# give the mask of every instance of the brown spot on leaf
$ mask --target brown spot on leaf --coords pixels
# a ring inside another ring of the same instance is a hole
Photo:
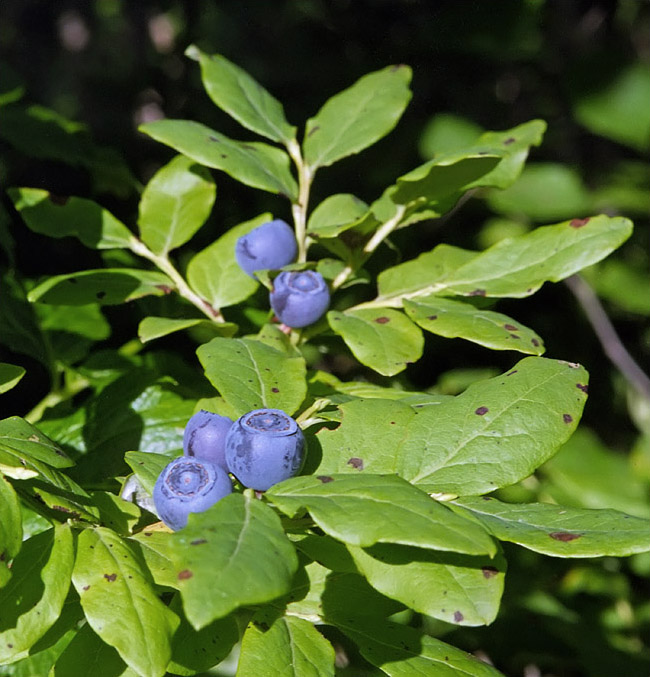
[[[438,316],[436,315],[431,315],[427,317],[427,319],[432,321],[437,319]]]
[[[49,199],[53,204],[60,205],[62,206],[66,204],[70,198],[68,197],[70,196],[63,196],[57,195],[50,193],[49,195]]]
[[[375,322],[381,324],[385,324],[389,322],[390,322],[390,318],[383,316],[379,317],[374,319]]]
[[[274,393],[280,393],[279,389],[280,388],[274,387],[270,390]]]
[[[178,580],[186,580],[192,577],[194,573],[187,569],[183,569],[185,570],[180,571],[177,576]]]
[[[552,539],[563,542],[569,542],[577,539],[581,537],[581,534],[575,534],[567,532],[553,532],[548,534]]]
[[[514,137],[509,137],[503,141],[503,144],[507,146],[508,145],[510,145],[516,141],[516,138]]]
[[[166,295],[172,293],[172,289],[169,285],[159,284],[154,286],[156,287],[155,288],[161,291]]]
[[[363,470],[364,466],[363,460],[357,457],[353,457],[348,460],[347,464],[358,470]]]
[[[537,347],[541,344],[539,342],[536,338],[532,338],[531,340],[531,344],[536,347]]]
[[[586,394],[588,393],[588,385],[579,383],[578,384],[577,382],[576,387]]]
[[[475,296],[485,297],[487,292],[483,289],[476,289],[469,292],[468,296],[472,297]]]
[[[485,579],[489,579],[492,578],[498,574],[499,572],[497,568],[490,566],[486,566],[482,567],[482,573]]]
[[[83,586],[82,590],[87,591],[90,587],[90,585]]]
[[[311,129],[307,135],[307,137],[309,137],[321,128],[317,125]]]
[[[504,324],[504,328],[509,331],[518,331],[518,327],[515,326],[511,324]]]
[[[475,414],[481,416],[485,415],[489,411],[488,407],[484,406],[481,406],[475,410]]]
[[[564,423],[569,424],[573,422],[573,417],[569,414],[565,413],[564,415],[563,413],[563,419]]]
[[[221,141],[219,139],[212,135],[209,135],[208,137],[209,141],[215,142],[218,143]]]
[[[513,375],[519,371],[517,370],[512,370],[512,371],[506,374],[506,376],[510,376]]]
[[[578,229],[584,226],[590,221],[590,217],[585,217],[587,218],[579,219],[575,219],[571,220],[569,225],[573,228]]]
[[[190,542],[190,545],[199,545],[207,543],[207,540],[203,538],[198,538],[200,539],[196,539]]]
[[[116,580],[117,576],[116,572],[111,574],[104,574],[103,577],[109,582],[113,582]]]
[[[454,614],[453,619],[454,617],[454,622],[459,623],[464,620],[464,615],[459,611],[455,611]]]
[[[516,334],[512,333],[511,332],[509,336],[514,339],[520,339],[521,337]]]
[[[317,476],[318,481],[319,480],[323,483],[328,483],[334,481],[334,480],[335,479],[330,476],[321,475]]]

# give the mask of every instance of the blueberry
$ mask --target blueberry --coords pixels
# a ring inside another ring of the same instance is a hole
[[[232,491],[232,483],[226,471],[209,461],[182,456],[173,460],[163,469],[154,486],[153,497],[157,513],[163,522],[176,532],[187,524],[189,513],[203,512]]]
[[[308,270],[306,271],[282,272],[275,278],[270,296],[270,304],[279,320],[290,327],[297,328],[304,327],[317,321],[327,310],[330,300],[329,290],[325,281],[320,273]]]
[[[227,466],[225,460],[225,437],[232,424],[232,419],[204,410],[200,410],[190,418],[184,430],[183,447],[185,456],[207,460],[219,466],[227,472]]]
[[[301,469],[304,459],[305,442],[303,434],[295,420],[279,409],[260,409],[249,412],[235,421],[226,438],[226,459],[230,472],[234,474],[243,485],[259,491],[265,491],[275,484],[297,474]]]
[[[283,220],[274,220],[263,224],[237,240],[235,251],[236,260],[240,266],[249,276],[254,277],[253,273],[258,270],[267,269],[279,269],[295,260],[297,253],[297,245],[294,233],[290,226]]]

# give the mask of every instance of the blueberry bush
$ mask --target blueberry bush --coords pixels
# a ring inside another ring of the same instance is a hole
[[[300,129],[288,122],[282,104],[244,70],[221,55],[189,47],[210,100],[258,140],[238,141],[196,120],[163,119],[142,124],[140,131],[177,153],[147,183],[129,224],[96,201],[25,185],[7,190],[14,208],[30,231],[56,238],[75,237],[102,265],[41,278],[26,291],[8,274],[0,291],[8,339],[48,367],[54,385],[49,396],[26,416],[0,420],[0,664],[28,674],[79,675],[91,664],[96,675],[195,675],[211,670],[239,647],[237,675],[334,676],[353,657],[352,674],[497,676],[502,672],[446,639],[452,631],[491,625],[498,617],[509,560],[515,572],[523,561],[520,551],[556,558],[621,558],[650,550],[648,520],[637,514],[531,497],[527,480],[573,440],[588,396],[589,373],[569,355],[546,356],[543,336],[499,308],[504,299],[526,299],[546,284],[567,280],[606,258],[631,236],[630,219],[579,210],[567,218],[504,237],[478,251],[440,242],[404,260],[380,257],[404,231],[417,244],[419,227],[427,220],[449,218],[468,195],[486,195],[499,207],[514,199],[529,151],[542,143],[547,124],[538,118],[506,130],[479,132],[397,177],[369,204],[341,188],[313,204],[310,196],[322,170],[377,143],[396,127],[411,98],[409,66],[396,64],[371,72],[328,100]],[[399,375],[428,356],[430,336],[467,341],[492,351],[508,351],[508,369],[478,378],[455,394],[405,388]],[[275,212],[253,213],[196,253],[186,246],[210,218],[220,219],[216,183],[223,174],[251,189],[275,195]],[[92,348],[108,331],[101,308],[137,302],[144,311],[135,337],[115,352]],[[150,342],[181,332],[198,347],[191,367],[145,349]],[[24,375],[21,366],[1,364],[0,389],[8,392]],[[226,424],[210,441],[211,413]],[[221,461],[204,458],[199,446],[208,447]],[[277,229],[267,241],[260,236],[271,222]]]

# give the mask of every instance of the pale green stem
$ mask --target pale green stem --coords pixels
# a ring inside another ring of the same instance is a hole
[[[317,413],[327,406],[331,402],[326,398],[320,398],[315,400],[313,404],[304,411],[296,418],[296,422],[303,428],[305,428],[312,424],[321,420],[320,418],[312,416]]]
[[[291,140],[286,146],[290,156],[295,163],[298,174],[299,193],[297,202],[292,203],[292,211],[295,227],[296,238],[298,246],[298,263],[305,263],[307,256],[307,243],[306,228],[308,204],[311,186],[314,177],[315,171],[305,163],[302,157],[299,145],[295,140]]]
[[[196,307],[210,319],[215,322],[220,323],[225,321],[219,309],[212,306],[193,291],[181,275],[166,256],[157,255],[150,250],[146,245],[136,238],[132,238],[130,245],[131,250],[135,253],[149,260],[171,279],[180,295],[191,303]]]

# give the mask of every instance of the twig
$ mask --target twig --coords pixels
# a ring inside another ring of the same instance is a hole
[[[613,325],[605,311],[599,299],[589,284],[580,276],[576,274],[566,279],[565,283],[577,299],[601,344],[605,353],[626,379],[643,397],[650,401],[650,378],[640,367],[624,346]]]

